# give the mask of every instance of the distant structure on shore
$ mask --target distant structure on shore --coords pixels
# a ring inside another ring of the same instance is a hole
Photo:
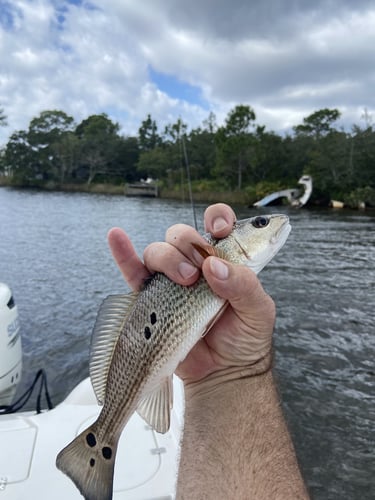
[[[269,205],[275,205],[282,204],[286,200],[292,206],[296,208],[300,208],[304,206],[308,201],[312,193],[313,185],[311,176],[305,175],[299,179],[298,184],[304,185],[304,189],[303,193],[302,190],[297,188],[281,190],[270,194],[266,196],[260,200],[254,203],[253,206],[258,207],[263,207]]]
[[[157,182],[150,178],[146,180],[142,180],[139,182],[134,183],[125,185],[125,189],[124,191],[126,196],[154,197],[159,197],[159,191]]]

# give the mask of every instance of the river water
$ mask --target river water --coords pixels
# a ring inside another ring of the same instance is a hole
[[[306,209],[294,211],[278,207],[289,214],[293,230],[284,248],[259,276],[276,303],[278,310],[275,339],[277,373],[283,404],[304,476],[314,499],[375,499],[375,487],[375,217],[373,213]],[[193,223],[189,205],[179,202],[154,199],[146,200],[116,196],[18,191],[0,187],[0,280],[10,285],[19,308],[24,352],[24,370],[20,393],[30,384],[37,370],[44,367],[47,372],[50,392],[54,404],[59,403],[79,381],[88,375],[88,357],[91,331],[99,305],[108,294],[126,292],[126,286],[110,255],[106,240],[107,231],[115,225],[125,228],[140,253],[149,242],[163,240],[166,227],[177,222]],[[263,212],[237,206],[237,215],[242,218]],[[197,213],[200,223],[205,206],[198,204]]]

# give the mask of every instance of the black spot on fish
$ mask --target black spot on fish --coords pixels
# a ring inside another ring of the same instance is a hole
[[[103,447],[102,450],[102,454],[104,458],[108,460],[111,459],[112,455],[112,449],[109,447]]]
[[[150,316],[150,320],[152,325],[154,325],[155,324],[157,320],[156,313],[154,312],[152,312]]]
[[[87,444],[91,447],[95,447],[96,445],[96,440],[95,436],[91,431],[88,435],[87,433],[86,440]]]
[[[95,463],[95,459],[93,458],[91,458],[89,463],[91,467],[94,467]]]
[[[150,339],[151,335],[151,331],[149,327],[147,325],[144,330],[144,335],[147,340]]]

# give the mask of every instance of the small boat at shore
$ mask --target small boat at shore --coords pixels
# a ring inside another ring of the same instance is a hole
[[[278,204],[282,204],[283,200],[286,200],[289,205],[296,208],[301,208],[307,203],[311,196],[313,188],[312,179],[309,175],[304,175],[299,179],[298,184],[303,185],[305,190],[301,194],[301,190],[293,188],[291,189],[287,189],[268,194],[268,195],[253,204],[254,207],[261,207]]]
[[[124,192],[126,196],[149,197],[158,197],[159,193],[158,184],[152,181],[151,182],[147,181],[141,181],[136,183],[126,184],[125,187]]]
[[[15,372],[21,377],[22,356],[18,315],[10,289],[5,284],[0,284],[0,329],[1,337],[6,336],[7,342],[0,343],[0,365],[2,373],[9,368],[5,364],[10,349],[16,349],[18,362],[12,371],[14,378],[0,374],[0,381],[7,380],[3,382],[0,397],[3,397],[0,410],[0,498],[6,500],[23,500],[27,498],[38,498],[38,500],[73,500],[82,498],[78,490],[68,478],[56,468],[55,462],[58,452],[71,441],[74,437],[96,419],[100,410],[89,377],[77,385],[64,401],[52,409],[40,411],[13,411],[12,403],[16,387]],[[156,433],[136,412],[132,417],[123,431],[119,444],[115,468],[113,500],[137,500],[174,499],[180,438],[183,422],[183,383],[175,376],[174,381],[174,407],[172,411],[170,430],[164,434]],[[11,344],[16,335],[18,340]]]

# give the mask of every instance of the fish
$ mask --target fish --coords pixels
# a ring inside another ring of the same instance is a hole
[[[98,403],[103,406],[97,420],[79,435],[58,454],[56,461],[57,468],[70,477],[86,500],[111,500],[113,493],[113,479],[117,445],[124,426],[135,411],[157,432],[164,433],[169,430],[173,397],[172,375],[180,362],[185,358],[193,347],[209,330],[227,306],[226,301],[213,293],[202,275],[192,286],[184,286],[174,283],[162,273],[156,273],[145,281],[141,291],[107,297],[100,307],[92,334],[89,372]],[[288,216],[280,214],[258,216],[235,222],[231,233],[224,239],[214,239],[210,234],[204,235],[207,245],[193,245],[204,257],[214,255],[233,263],[247,266],[257,274],[269,262],[284,244],[291,229]]]

